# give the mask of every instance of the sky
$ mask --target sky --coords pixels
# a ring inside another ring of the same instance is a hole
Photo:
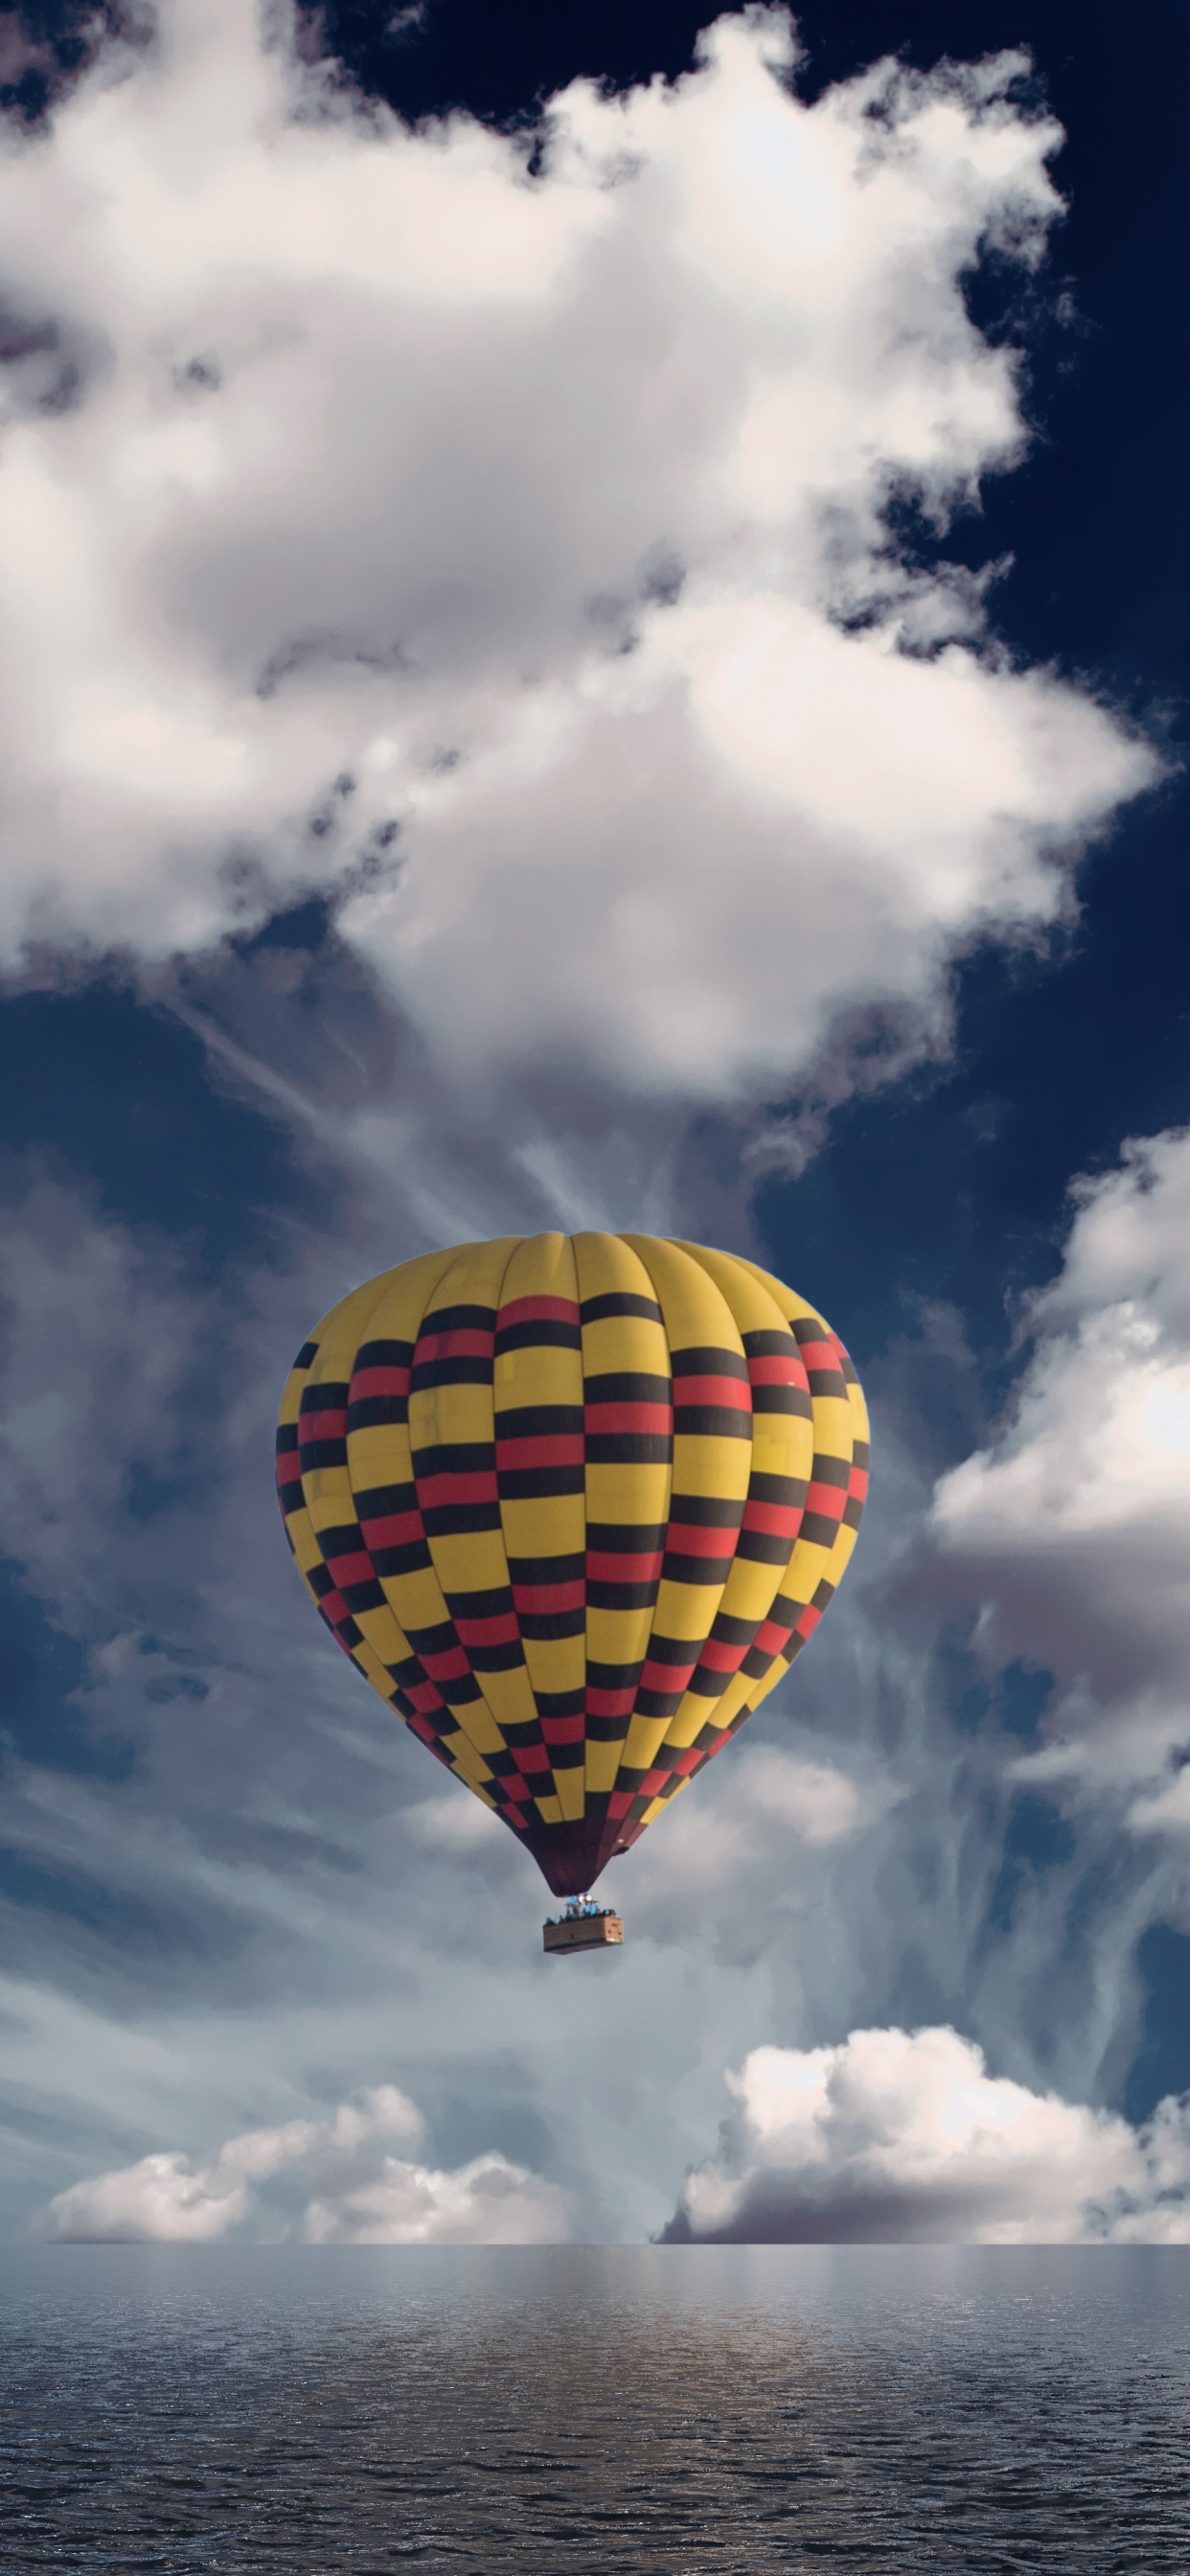
[[[1186,706],[1184,11],[1156,0],[1135,23],[1050,0],[704,12],[682,5],[269,9],[241,0],[165,0],[161,9],[0,13],[0,1198],[0,1741],[2,1745],[0,2227],[11,2236],[366,2241],[1190,2240],[1190,1289]],[[873,1491],[848,1579],[810,1650],[722,1759],[615,1869],[623,1951],[559,1962],[539,1949],[546,1890],[528,1858],[362,1687],[308,1608],[274,1513],[271,1435],[292,1353],[338,1295],[399,1260],[466,1238],[592,1226],[693,1237],[761,1260],[824,1310],[853,1353],[873,1409]]]

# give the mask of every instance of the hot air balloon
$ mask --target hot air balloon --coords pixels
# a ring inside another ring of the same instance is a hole
[[[625,1852],[736,1732],[788,1669],[829,1605],[853,1548],[867,1487],[868,1423],[862,1392],[845,1350],[816,1310],[752,1262],[687,1242],[595,1232],[470,1243],[403,1263],[343,1298],[302,1347],[285,1387],[277,1439],[278,1489],[287,1537],[318,1612],[359,1671],[426,1747],[518,1836],[557,1896],[574,1898],[563,1949],[618,1935],[618,1921],[586,1896],[610,1857]]]

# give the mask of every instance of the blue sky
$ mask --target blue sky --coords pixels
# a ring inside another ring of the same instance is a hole
[[[262,42],[250,7],[175,5],[142,42],[109,37],[83,71],[36,26],[5,67],[4,805],[0,1346],[3,1386],[5,2224],[59,2233],[584,2234],[860,2231],[878,2160],[893,2232],[1184,2233],[1184,2113],[1157,2105],[1190,2091],[1185,1670],[1190,1378],[1185,839],[1185,212],[1176,121],[1187,67],[1183,13],[1154,6],[1127,41],[1102,9],[820,9],[752,14],[719,22],[691,8],[462,9],[324,12]],[[587,1222],[702,1237],[762,1259],[823,1306],[852,1349],[874,1404],[874,1497],[847,1586],[811,1652],[713,1777],[624,1864],[622,1959],[544,1962],[533,1869],[342,1670],[293,1578],[271,1505],[271,1420],[293,1348],[354,1281],[439,1241]],[[991,2198],[952,2135],[960,2095],[1007,2144]]]

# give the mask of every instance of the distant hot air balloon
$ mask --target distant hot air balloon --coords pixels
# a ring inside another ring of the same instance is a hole
[[[869,1423],[848,1355],[815,1310],[752,1262],[681,1241],[589,1233],[472,1243],[409,1261],[358,1288],[330,1312],[300,1352],[285,1389],[278,1435],[278,1485],[288,1538],[315,1606],[357,1668],[444,1765],[517,1833],[557,1895],[578,1895],[672,1802],[781,1678],[821,1618],[848,1562],[866,1495]]]

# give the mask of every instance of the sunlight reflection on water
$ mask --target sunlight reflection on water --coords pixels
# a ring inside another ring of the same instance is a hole
[[[0,2565],[32,2570],[290,2571],[299,2576],[418,2567],[459,2576],[636,2576],[765,2576],[838,2560],[857,2570],[1042,2570],[1060,2576],[1190,2568],[1190,2250],[861,2248],[427,2249],[36,2247],[0,2255]]]

